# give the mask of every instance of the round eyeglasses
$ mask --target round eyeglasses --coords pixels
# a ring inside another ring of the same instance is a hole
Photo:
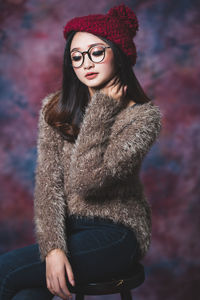
[[[88,50],[83,52],[76,50],[72,50],[71,55],[71,64],[74,68],[78,68],[81,67],[84,61],[85,56],[83,55],[87,53],[90,60],[95,63],[99,63],[99,62],[103,61],[103,60],[105,56],[105,52],[106,48],[110,48],[109,46],[95,45],[96,46],[91,46]]]

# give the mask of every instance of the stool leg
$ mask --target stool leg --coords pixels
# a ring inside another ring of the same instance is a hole
[[[84,300],[84,295],[82,294],[76,294],[76,296],[75,300]]]
[[[132,291],[125,289],[120,292],[121,298],[121,300],[132,300],[131,292]]]

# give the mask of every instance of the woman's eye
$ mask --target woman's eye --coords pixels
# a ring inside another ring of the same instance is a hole
[[[71,58],[73,59],[71,60],[75,61],[79,61],[81,58],[81,56],[75,56]]]
[[[102,55],[103,54],[103,50],[98,50],[100,51],[94,51],[93,50],[92,55],[97,56]]]

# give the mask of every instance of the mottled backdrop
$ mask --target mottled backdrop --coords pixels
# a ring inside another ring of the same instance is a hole
[[[200,106],[199,102],[200,54],[200,8],[198,1],[180,0],[109,1],[77,0],[70,1],[58,0],[41,1],[35,0],[8,0],[0,2],[0,96],[0,131],[1,137],[0,160],[0,181],[1,185],[0,198],[0,253],[34,243],[33,226],[33,203],[34,173],[36,161],[36,145],[38,113],[42,98],[59,87],[61,83],[62,60],[65,42],[62,33],[63,27],[67,21],[73,17],[93,13],[106,13],[112,6],[122,3],[126,4],[136,12],[140,26],[135,42],[138,50],[138,59],[134,70],[146,93],[159,105],[163,115],[163,128],[159,141],[154,145],[144,161],[141,174],[153,213],[153,228],[151,248],[143,261],[146,272],[146,280],[144,284],[132,292],[136,299],[141,300],[197,299],[200,294],[199,288],[200,280],[199,203],[200,127],[199,120]],[[101,299],[119,299],[119,295],[101,297]]]

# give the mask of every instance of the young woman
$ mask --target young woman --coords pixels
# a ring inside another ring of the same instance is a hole
[[[131,68],[136,63],[136,49],[132,39],[138,29],[137,19],[133,11],[124,4],[112,8],[106,15],[92,15],[71,19],[64,28],[66,43],[63,66],[63,82],[61,90],[51,94],[43,99],[39,117],[38,152],[34,199],[34,213],[36,244],[17,249],[1,255],[0,260],[0,299],[51,299],[55,294],[66,300],[73,286],[86,282],[110,280],[127,272],[135,261],[143,258],[150,246],[151,224],[151,210],[146,198],[139,176],[140,167],[145,156],[158,137],[161,129],[161,112],[144,93]]]

